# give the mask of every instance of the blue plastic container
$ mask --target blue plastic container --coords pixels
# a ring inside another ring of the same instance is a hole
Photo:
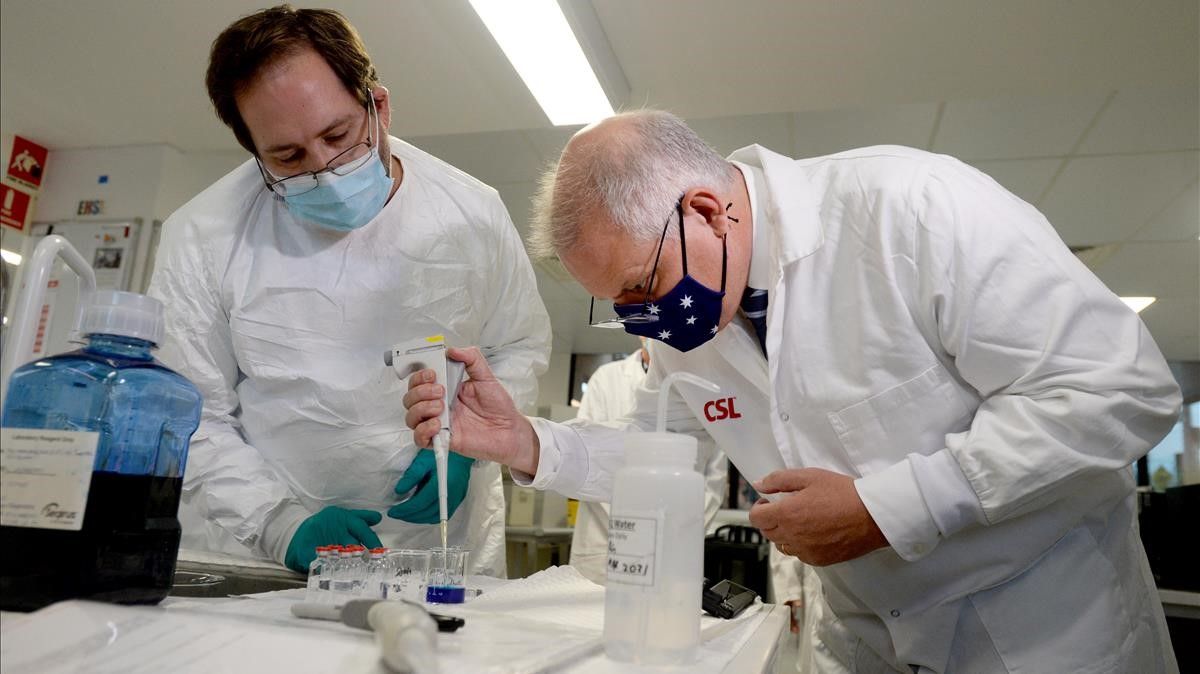
[[[117,291],[95,292],[81,327],[89,342],[83,349],[30,362],[14,371],[5,400],[2,425],[6,429],[38,429],[97,432],[98,439],[82,521],[77,530],[45,527],[45,519],[19,526],[0,526],[0,540],[5,552],[0,558],[0,609],[33,610],[62,599],[84,598],[125,603],[157,603],[170,592],[180,538],[177,512],[189,441],[200,420],[202,398],[191,382],[153,359],[151,352],[163,335],[162,305],[153,298]],[[29,503],[30,512],[52,512],[38,502]]]

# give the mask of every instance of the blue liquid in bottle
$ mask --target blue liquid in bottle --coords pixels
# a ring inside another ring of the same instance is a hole
[[[127,335],[93,333],[84,349],[27,363],[12,374],[3,412],[3,427],[98,432],[99,438],[82,526],[78,531],[0,525],[0,544],[8,551],[0,557],[0,609],[32,611],[59,600],[81,598],[132,604],[156,604],[170,592],[181,533],[177,513],[189,441],[199,422],[202,402],[199,392],[189,381],[151,358],[152,341]]]

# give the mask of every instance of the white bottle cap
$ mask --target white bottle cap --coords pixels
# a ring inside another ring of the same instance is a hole
[[[80,330],[82,335],[105,334],[122,336],[145,340],[157,344],[161,343],[165,330],[163,305],[159,300],[140,294],[114,290],[98,290],[92,293],[91,301],[85,310]]]
[[[676,467],[694,470],[698,448],[696,438],[690,435],[675,433],[630,432],[625,434],[623,439],[625,450],[626,466],[649,466]]]

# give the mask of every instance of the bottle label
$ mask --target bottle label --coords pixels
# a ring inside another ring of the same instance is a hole
[[[0,525],[7,526],[78,531],[82,529],[99,437],[99,432],[90,432],[11,428],[2,428],[0,432]]]
[[[659,511],[625,511],[620,513],[611,512],[609,522],[607,577],[609,583],[643,586],[655,586],[656,563],[660,555],[659,540],[663,527],[663,513]]]

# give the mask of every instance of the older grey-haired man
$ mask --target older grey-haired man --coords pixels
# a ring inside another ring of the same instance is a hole
[[[1073,257],[1040,214],[982,174],[950,158],[899,147],[876,147],[799,161],[751,145],[723,161],[675,116],[644,110],[613,117],[581,131],[571,140],[538,198],[535,243],[556,255],[592,295],[613,300],[627,330],[652,337],[651,368],[627,427],[651,428],[658,382],[669,372],[687,370],[720,384],[720,398],[686,386],[674,395],[670,419],[675,430],[710,434],[735,464],[775,500],[756,504],[750,518],[782,552],[819,567],[825,616],[818,628],[824,665],[861,671],[978,672],[1033,671],[1166,672],[1178,669],[1135,524],[1134,486],[1128,465],[1166,434],[1179,413],[1180,393],[1143,323]],[[451,352],[467,363],[470,376],[454,416],[454,451],[507,463],[519,482],[586,499],[606,499],[622,455],[619,429],[580,422],[558,424],[519,415],[476,349]],[[404,402],[418,442],[428,442],[437,427],[441,391],[427,371],[414,376]]]

